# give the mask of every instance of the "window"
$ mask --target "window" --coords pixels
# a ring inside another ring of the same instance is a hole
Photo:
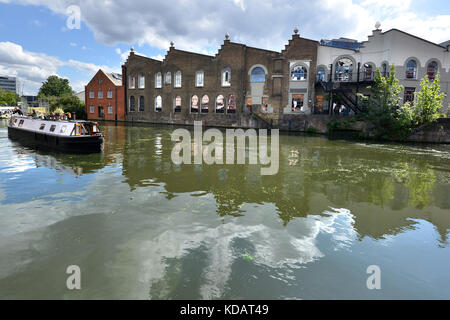
[[[222,72],[222,86],[231,86],[231,69],[229,68],[225,68]]]
[[[144,89],[145,87],[145,76],[141,74],[138,77],[138,85],[139,89]]]
[[[406,67],[406,78],[409,79],[415,79],[417,74],[417,65],[416,61],[412,60],[409,60]]]
[[[291,111],[295,112],[299,112],[303,110],[302,109],[304,102],[304,95],[302,94],[293,94],[292,97]]]
[[[161,96],[157,96],[157,98],[155,100],[155,111],[157,112],[161,112],[162,110],[162,98]]]
[[[181,88],[182,84],[182,75],[181,71],[177,71],[175,75],[175,88]]]
[[[227,109],[227,113],[235,113],[236,111],[236,100],[234,95],[230,95],[228,98]]]
[[[89,98],[93,99],[94,97],[95,99],[94,91],[90,91],[89,96]]]
[[[102,79],[98,79],[98,84],[102,84],[103,80]]]
[[[432,61],[428,64],[427,69],[427,74],[430,81],[432,81],[434,80],[436,75],[438,71],[438,64],[434,61]]]
[[[129,89],[135,89],[135,77],[131,75],[129,77]]]
[[[99,118],[104,118],[104,108],[103,106],[99,106],[98,108],[98,112]]]
[[[139,112],[144,112],[145,110],[145,100],[143,96],[140,96],[139,101]]]
[[[335,67],[335,81],[346,82],[352,81],[353,63],[351,59],[349,58],[341,58],[336,62]]]
[[[67,128],[66,124],[65,126],[64,124],[61,128],[60,133],[65,133],[65,132]]]
[[[99,90],[101,91],[98,91],[98,98],[101,99],[103,98],[103,91]]]
[[[203,87],[204,85],[204,71],[202,70],[200,70],[196,72],[196,86],[199,87]]]
[[[267,112],[268,110],[268,97],[263,97],[262,102],[261,111],[263,112]]]
[[[292,68],[291,73],[291,80],[298,81],[302,81],[307,80],[307,71],[306,67],[302,66],[296,66]]]
[[[315,103],[316,101],[315,108],[315,113],[319,113],[319,114],[323,113],[323,95],[316,95]]]
[[[50,132],[54,132],[56,128],[56,125],[51,125],[50,130]]]
[[[205,94],[202,98],[201,105],[201,113],[208,113],[209,103],[209,97],[206,95]]]
[[[253,97],[247,97],[246,101],[246,105],[249,107],[251,107],[253,105],[252,98]]]
[[[317,81],[325,81],[325,71],[323,67],[319,67],[317,70]]]
[[[373,78],[373,69],[372,65],[366,63],[365,65],[364,63],[364,80],[372,80]]]
[[[167,72],[165,75],[165,84],[171,84],[171,77],[172,79],[171,75],[171,72]]]
[[[191,99],[191,113],[198,113],[199,111],[199,99],[197,95],[194,95]]]
[[[265,82],[265,77],[266,75],[264,69],[261,67],[256,67],[252,70],[250,80],[252,82]]]
[[[42,124],[41,125],[39,129],[40,130],[44,130],[46,125],[44,123]],[[21,120],[21,122],[22,122],[22,121]],[[20,127],[20,124],[19,125]]]
[[[20,120],[18,127],[22,127],[24,123],[24,120]],[[45,128],[45,123],[44,126]]]
[[[107,109],[107,113],[109,114],[113,114],[113,108],[110,104]]]
[[[162,86],[162,77],[161,73],[157,73],[155,76],[155,88],[161,88]]]
[[[224,97],[223,95],[219,95],[216,99],[216,110],[215,108],[216,113],[224,113],[225,109],[224,101]]]
[[[94,109],[95,110],[94,106],[90,106],[90,113],[94,113]]]
[[[112,90],[108,90],[107,93],[107,98],[112,99],[113,97],[113,91]]]
[[[383,77],[387,77],[388,75],[388,67],[386,63],[383,63],[382,66],[382,71],[381,69],[382,75]]]
[[[178,95],[175,99],[174,111],[175,113],[180,112],[181,112],[181,97],[179,96]]]
[[[131,96],[129,102],[129,111],[131,112],[135,112],[135,97],[133,96]]]
[[[404,93],[404,102],[409,102],[413,103],[414,101],[414,96],[415,88],[405,88]]]

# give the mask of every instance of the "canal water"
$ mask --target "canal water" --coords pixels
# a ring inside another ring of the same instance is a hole
[[[450,299],[450,146],[381,144],[332,140],[318,136],[280,135],[280,167],[277,176],[261,176],[259,165],[174,165],[171,160],[172,143],[169,136],[175,128],[167,127],[102,125],[106,139],[103,154],[73,155],[32,150],[8,139],[5,121],[0,124],[0,299],[414,299],[419,298]],[[77,265],[81,271],[81,290],[67,290],[67,267]],[[368,290],[367,279],[378,274],[367,273],[368,266],[379,266],[381,289]]]

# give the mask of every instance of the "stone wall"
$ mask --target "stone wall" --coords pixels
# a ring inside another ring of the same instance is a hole
[[[440,118],[434,123],[430,125],[417,128],[409,137],[407,140],[410,142],[435,143],[450,143],[450,118]]]

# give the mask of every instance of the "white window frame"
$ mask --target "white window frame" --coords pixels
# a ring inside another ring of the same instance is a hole
[[[95,93],[92,89],[89,93],[89,97],[90,99],[94,99],[95,97]]]
[[[155,99],[155,104],[154,108],[155,112],[162,112],[162,98],[161,96],[157,96]],[[161,110],[158,111],[157,109],[158,105],[158,97],[160,101],[161,102],[160,107]]]
[[[98,93],[98,99],[103,99],[103,90],[99,90]]]
[[[222,82],[221,80],[222,87],[230,87],[231,85],[231,68],[227,67],[222,70]],[[228,72],[228,82],[226,82],[226,75]]]
[[[168,72],[166,72],[164,78],[164,83],[167,84],[171,84],[171,82],[172,76],[170,71]]]
[[[139,74],[138,77],[138,88],[141,89],[145,89],[145,76],[141,74]]]
[[[90,108],[90,112],[91,114],[95,113],[95,106],[92,106],[91,104]]]
[[[135,89],[135,77],[133,75],[129,75],[129,89]]]
[[[108,105],[107,110],[107,114],[113,114],[113,106],[112,105]]]
[[[113,97],[113,90],[108,90],[107,93],[107,97],[108,99],[112,99]]]
[[[162,75],[159,71],[156,75],[155,73],[155,88],[162,88]]]
[[[202,70],[198,70],[196,73],[196,87],[203,87],[204,85],[204,71]]]
[[[177,71],[175,74],[174,87],[177,88],[181,88],[182,86],[182,75],[181,71]]]

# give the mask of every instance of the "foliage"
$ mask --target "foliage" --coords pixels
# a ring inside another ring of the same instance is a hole
[[[316,128],[312,127],[308,127],[306,130],[307,133],[319,133],[319,132]]]
[[[444,93],[440,93],[440,74],[438,73],[433,81],[429,81],[427,75],[422,79],[420,84],[421,88],[419,92],[415,94],[415,120],[417,125],[425,125],[431,123],[441,116],[437,111],[442,107],[445,96]]]
[[[434,81],[429,81],[426,75],[421,81],[421,88],[419,92],[415,94],[416,100],[414,104],[407,102],[402,105],[400,103],[402,99],[400,95],[403,89],[396,77],[394,64],[388,77],[383,77],[379,69],[376,70],[376,74],[374,79],[375,85],[367,87],[371,93],[370,98],[361,94],[358,94],[362,102],[362,106],[368,111],[360,116],[372,125],[371,135],[377,138],[388,139],[405,139],[413,129],[425,124],[429,124],[441,116],[438,111],[442,106],[444,94],[440,93],[439,74],[436,77]]]
[[[79,98],[73,95],[68,96],[56,97],[49,97],[48,99],[50,104],[49,108],[51,112],[55,112],[57,108],[61,108],[65,113],[69,112],[73,115],[76,115],[76,119],[85,119],[86,117],[85,105],[81,101]]]
[[[16,93],[9,91],[5,90],[4,92],[0,87],[0,105],[11,106],[17,106],[17,105],[19,101],[19,97]]]
[[[55,75],[53,75],[48,77],[41,87],[38,94],[38,98],[53,96],[60,97],[66,95],[73,95],[73,91],[69,84],[69,80],[61,78]]]

